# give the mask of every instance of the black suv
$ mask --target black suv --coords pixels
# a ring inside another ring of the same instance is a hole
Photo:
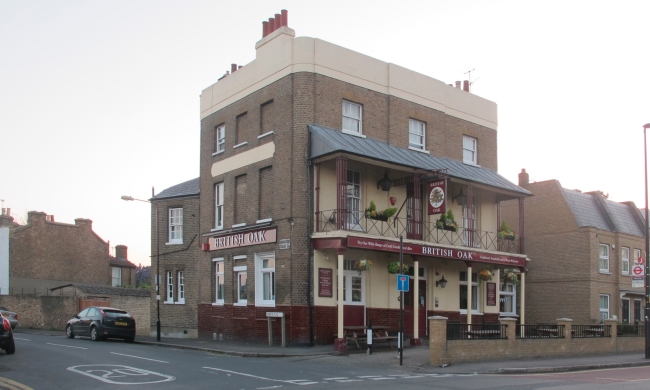
[[[15,351],[15,345],[14,341],[12,328],[10,322],[4,317],[0,316],[2,320],[2,324],[0,326],[0,347],[8,354],[13,354]]]

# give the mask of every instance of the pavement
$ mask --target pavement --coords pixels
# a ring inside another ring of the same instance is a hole
[[[505,374],[546,373],[643,366],[650,366],[650,359],[645,359],[645,353],[576,356],[570,357],[559,357],[461,363],[440,367],[429,364],[429,345],[412,347],[405,344],[401,364],[397,348],[391,348],[384,344],[375,346],[371,355],[365,350],[359,350],[353,345],[347,353],[342,354],[333,350],[333,345],[319,345],[312,347],[290,346],[286,347],[225,341],[215,341],[208,339],[183,339],[162,337],[159,343],[155,337],[137,335],[134,343],[159,347],[194,350],[209,353],[233,356],[265,358],[284,358],[292,360],[320,359],[324,363],[363,366],[384,369],[400,370],[410,372],[445,374]],[[19,328],[14,331],[18,338],[22,334],[35,334],[59,337],[65,337],[65,331]]]

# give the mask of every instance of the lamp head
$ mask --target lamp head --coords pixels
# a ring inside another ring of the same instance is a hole
[[[121,196],[121,199],[127,201],[132,201],[135,199],[131,196],[128,196],[125,195]]]
[[[445,288],[447,281],[444,277],[444,274],[441,279],[438,281],[436,281],[436,287],[440,286],[441,288]]]
[[[380,188],[380,186],[383,191],[389,191],[392,186],[393,182],[394,181],[390,180],[386,170],[384,177],[380,180],[377,183],[377,188]]]

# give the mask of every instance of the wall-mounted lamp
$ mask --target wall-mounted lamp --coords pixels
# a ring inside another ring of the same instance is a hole
[[[389,191],[392,186],[393,182],[393,181],[389,179],[387,172],[386,170],[383,178],[377,182],[377,186],[378,190],[380,188],[384,191]]]
[[[444,274],[441,279],[438,281],[436,281],[436,287],[440,286],[441,288],[445,288],[447,281],[444,277]]]
[[[462,187],[461,187],[460,191],[457,195],[452,197],[452,204],[455,200],[458,205],[465,205],[467,200],[467,196],[464,194],[463,193]]]

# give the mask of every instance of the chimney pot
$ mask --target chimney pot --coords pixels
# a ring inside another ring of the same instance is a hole
[[[231,73],[234,73],[237,69],[237,64],[231,64]]]
[[[529,184],[529,174],[524,170],[526,169],[522,169],[521,174],[520,172],[518,176],[519,182],[519,186],[525,186]]]
[[[275,14],[275,30],[280,29],[278,28],[282,27],[282,18],[281,14]]]
[[[268,34],[268,29],[269,25],[268,21],[264,21],[262,22],[263,26],[263,36],[262,38],[266,37]]]
[[[268,30],[269,34],[275,31],[275,22],[274,18],[269,18],[268,22],[269,24],[269,28]]]
[[[281,25],[285,27],[288,27],[288,11],[283,9],[282,11],[281,9],[282,21]]]
[[[455,85],[457,89],[458,87],[460,90],[461,86],[461,81],[455,81]]]
[[[468,80],[464,80],[463,83],[463,90],[467,92],[469,92],[469,82]]]

